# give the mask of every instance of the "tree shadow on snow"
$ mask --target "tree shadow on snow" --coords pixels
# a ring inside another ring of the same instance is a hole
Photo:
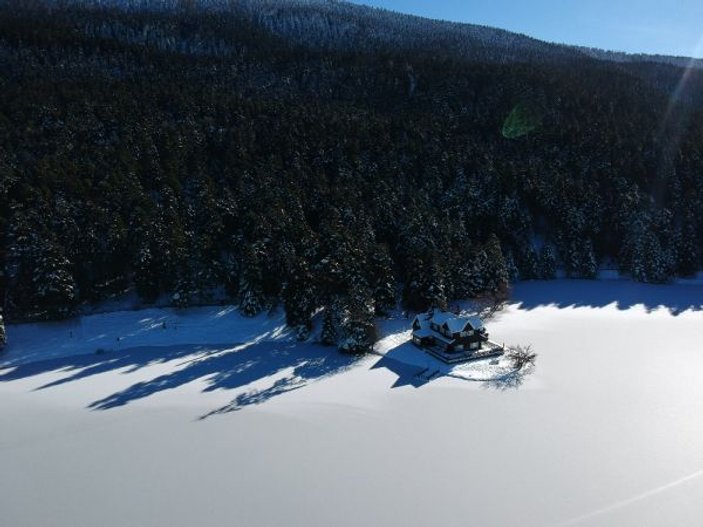
[[[485,389],[503,391],[511,390],[520,388],[525,381],[525,380],[534,370],[534,366],[527,366],[520,369],[516,370],[510,372],[485,381],[481,381],[481,387]]]
[[[7,382],[51,372],[66,372],[65,377],[40,386],[36,390],[46,389],[111,371],[126,370],[121,373],[131,373],[147,366],[182,359],[166,373],[138,383],[89,404],[90,409],[105,410],[125,405],[134,401],[199,380],[206,383],[203,393],[218,390],[240,390],[257,381],[264,386],[251,388],[236,395],[232,402],[201,417],[230,412],[261,403],[325,377],[339,373],[353,366],[355,358],[341,354],[332,349],[310,345],[299,345],[289,342],[261,342],[248,345],[222,345],[218,346],[186,345],[167,347],[141,347],[132,349],[54,358],[16,366],[5,372],[0,371],[0,382]]]
[[[514,285],[512,302],[520,304],[521,309],[529,310],[550,305],[561,308],[572,307],[587,307],[598,308],[615,304],[619,310],[626,310],[641,304],[648,311],[663,307],[675,315],[690,310],[697,311],[703,309],[703,285],[688,285],[678,284],[670,285],[646,284],[625,280],[575,280],[535,281],[520,282]]]

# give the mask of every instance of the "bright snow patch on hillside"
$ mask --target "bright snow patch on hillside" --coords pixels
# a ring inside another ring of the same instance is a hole
[[[281,316],[246,319],[227,308],[201,308],[184,311],[157,309],[96,315],[68,323],[9,326],[10,348],[0,359],[0,460],[4,476],[0,481],[1,524],[15,527],[150,526],[271,525],[313,526],[544,525],[634,526],[655,525],[697,526],[703,513],[703,347],[703,285],[645,286],[617,280],[597,282],[565,281],[522,283],[515,288],[513,304],[487,324],[492,339],[510,344],[532,344],[538,355],[536,371],[514,387],[457,378],[488,378],[502,365],[485,362],[441,371],[442,375],[429,381],[417,374],[438,363],[407,343],[409,320],[400,317],[382,322],[379,355],[356,360],[315,345],[295,343],[286,330]]]

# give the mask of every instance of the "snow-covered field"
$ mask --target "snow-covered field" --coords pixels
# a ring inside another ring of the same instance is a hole
[[[379,355],[355,360],[316,345],[296,343],[285,330],[281,316],[242,319],[232,308],[201,308],[184,311],[161,309],[99,314],[69,323],[9,326],[10,349],[0,359],[0,525],[9,527],[242,526],[532,526],[563,525],[606,526],[700,526],[703,516],[703,285],[646,286],[618,280],[591,282],[558,280],[517,284],[512,305],[487,325],[493,339],[510,344],[531,344],[539,356],[535,372],[511,384],[461,379],[490,379],[497,365],[479,364],[426,381],[415,374],[438,364],[405,342],[408,319],[383,320]]]

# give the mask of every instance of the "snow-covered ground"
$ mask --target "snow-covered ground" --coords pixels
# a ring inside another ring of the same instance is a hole
[[[438,364],[407,343],[407,319],[383,320],[379,354],[354,360],[313,344],[297,344],[286,331],[281,316],[242,319],[233,308],[200,308],[184,311],[161,309],[99,314],[68,323],[9,326],[10,349],[0,359],[0,524],[10,527],[155,526],[465,526],[470,525],[699,526],[703,516],[703,284],[648,286],[615,279],[594,282],[560,280],[517,284],[512,305],[487,324],[493,339],[510,344],[531,344],[538,355],[535,372],[511,384],[463,379],[491,379],[497,367],[486,361],[427,380],[416,374]]]

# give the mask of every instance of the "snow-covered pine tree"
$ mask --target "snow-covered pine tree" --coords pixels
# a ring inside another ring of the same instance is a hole
[[[378,245],[376,249],[372,251],[369,257],[369,268],[370,278],[372,285],[377,315],[383,315],[396,306],[396,299],[395,280],[392,270],[392,261],[385,246]]]
[[[496,235],[491,235],[488,240],[485,246],[486,261],[485,278],[486,291],[492,295],[497,295],[501,297],[507,296],[509,284],[505,260],[502,251],[500,241]]]
[[[372,294],[370,289],[363,279],[355,279],[351,285],[347,300],[348,304],[346,315],[343,321],[343,338],[339,345],[340,351],[356,354],[365,353],[371,350],[376,338],[374,319],[374,313],[375,309]]]
[[[240,281],[240,312],[246,316],[255,316],[263,309],[264,299],[262,288],[262,274],[259,260],[256,248],[253,246],[247,249],[245,253]]]
[[[153,303],[157,299],[159,292],[159,280],[157,267],[150,247],[148,243],[144,243],[137,252],[136,259],[134,266],[134,280],[136,291],[140,298],[147,303]]]
[[[429,274],[427,277],[427,284],[425,292],[425,297],[429,307],[434,308],[446,309],[447,305],[446,284],[445,272],[439,264],[436,261],[429,269]]]
[[[486,279],[487,277],[488,257],[484,248],[480,248],[473,252],[472,256],[466,271],[466,282],[465,287],[469,293],[468,297],[476,297],[482,295],[488,288]]]
[[[317,296],[314,286],[314,281],[307,262],[304,258],[299,258],[291,270],[283,289],[284,306],[288,325],[296,328],[296,333],[298,340],[307,340],[312,325],[311,316],[317,306]]]
[[[420,311],[429,308],[425,293],[427,286],[427,278],[426,263],[420,257],[411,257],[408,265],[407,276],[403,293],[403,301],[406,307],[412,310]]]
[[[531,244],[525,243],[521,248],[518,254],[519,258],[518,266],[521,279],[528,280],[539,278],[539,263],[537,255]]]
[[[667,281],[671,276],[675,267],[674,257],[669,249],[663,247],[652,225],[651,218],[645,214],[641,214],[632,221],[628,227],[626,242],[621,251],[621,259],[624,263],[624,267],[630,274],[634,280],[642,282],[659,283]]]
[[[337,312],[337,307],[334,303],[330,303],[325,308],[323,318],[323,322],[321,336],[321,343],[326,346],[337,345],[338,335],[337,326],[339,318],[339,314]]]
[[[196,277],[199,271],[198,267],[198,263],[190,252],[191,245],[179,248],[176,252],[176,261],[178,262],[176,268],[176,277],[172,299],[173,304],[177,307],[187,307],[198,297],[202,294],[202,290],[197,282]]]
[[[700,254],[699,244],[697,242],[698,237],[694,226],[695,224],[693,219],[687,219],[681,227],[676,232],[672,241],[671,246],[676,249],[675,258],[676,273],[681,276],[692,276],[698,269]]]
[[[519,270],[515,262],[514,256],[513,256],[512,252],[508,252],[505,257],[506,269],[508,276],[509,281],[512,282],[519,280],[521,278]]]
[[[65,257],[61,248],[56,244],[48,240],[42,240],[37,252],[32,279],[34,286],[34,292],[32,306],[33,316],[44,320],[60,318],[65,318],[72,315],[77,301],[77,294],[75,282],[72,273],[70,261]]]
[[[580,267],[579,272],[581,277],[586,278],[595,278],[598,271],[598,265],[592,243],[590,239],[588,239],[583,242],[581,249]]]
[[[554,251],[551,245],[545,244],[540,251],[539,262],[539,276],[543,279],[552,279],[556,278],[556,259]]]
[[[239,293],[240,277],[240,262],[237,254],[233,251],[228,250],[221,255],[219,268],[220,269],[226,293],[231,297],[237,297]],[[232,243],[233,247],[241,246],[241,242],[237,243]]]
[[[7,336],[4,323],[4,319],[3,318],[2,313],[0,313],[0,351],[2,351],[7,343]]]
[[[671,253],[668,248],[664,247],[658,238],[654,233],[650,233],[645,239],[644,251],[647,256],[647,259],[645,267],[646,271],[646,281],[654,283],[663,283],[670,280],[675,265]]]

